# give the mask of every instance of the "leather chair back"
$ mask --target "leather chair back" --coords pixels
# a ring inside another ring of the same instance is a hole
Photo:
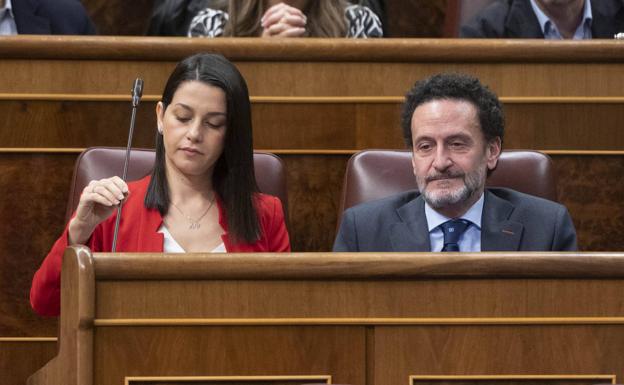
[[[100,147],[92,147],[82,152],[76,161],[66,213],[66,222],[69,220],[79,201],[82,191],[91,180],[123,175],[123,170],[126,148]],[[285,218],[288,218],[287,209],[286,171],[282,160],[270,153],[254,152],[254,164],[255,174],[259,189],[263,193],[279,197],[283,205]],[[129,164],[127,177],[128,181],[138,180],[152,172],[156,151],[144,149],[132,149]]]
[[[366,150],[357,153],[352,156],[348,163],[343,185],[343,193],[339,215],[339,221],[343,211],[355,205],[417,188],[411,160],[411,150]],[[502,152],[495,170],[491,173],[486,182],[487,187],[505,187],[529,194],[556,201],[557,197],[555,172],[550,157],[540,152],[519,150],[507,150]]]

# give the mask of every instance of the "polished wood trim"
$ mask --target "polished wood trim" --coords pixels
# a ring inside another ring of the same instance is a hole
[[[271,325],[363,325],[369,326],[374,325],[619,325],[624,324],[624,317],[475,317],[461,318],[456,318],[228,318],[217,318],[153,319],[149,318],[141,319],[94,319],[94,326],[103,327],[144,326],[205,326],[226,325],[230,326]]]
[[[624,252],[590,252],[586,253],[568,252],[492,252],[470,253],[396,253],[326,253],[230,253],[210,256],[210,263],[206,263],[206,255],[198,253],[172,254],[94,253],[96,280],[135,279],[345,279],[350,280],[388,278],[439,278],[443,277],[500,279],[505,278],[624,278]]]
[[[45,154],[62,154],[73,153],[78,154],[84,151],[84,148],[26,148],[20,147],[12,148],[8,148],[0,148],[0,154],[5,153],[10,153],[8,154],[17,153],[22,153]]]
[[[574,375],[563,374],[559,375],[409,375],[409,385],[413,384],[415,380],[428,381],[434,380],[445,381],[462,381],[483,380],[487,381],[498,380],[581,380],[585,379],[606,380],[611,381],[612,384],[616,384],[617,379],[615,374],[607,375],[603,374],[589,375]]]
[[[361,151],[358,149],[341,149],[337,150],[315,149],[256,149],[256,151],[265,152],[269,152],[278,155],[352,155]],[[0,154],[5,153],[22,153],[45,154],[78,154],[84,151],[86,148],[37,148],[39,147],[27,148],[22,147],[10,148],[5,147],[0,149]],[[624,150],[615,151],[605,150],[536,150],[549,155],[589,156],[624,156]]]
[[[118,102],[131,101],[131,95],[109,94],[59,94],[17,93],[0,93],[0,101],[68,101],[91,102]],[[141,98],[142,101],[159,101],[161,97],[158,95],[143,95]]]
[[[401,104],[404,100],[404,96],[277,96],[250,96],[250,102],[257,104]],[[54,94],[22,93],[0,93],[0,101],[67,101],[90,102],[123,102],[132,100],[130,95],[112,94]],[[541,96],[529,97],[503,96],[498,99],[505,104],[624,104],[624,97],[593,97],[589,96],[579,97],[549,97]],[[143,95],[141,101],[155,102],[161,99],[161,95]]]
[[[562,155],[581,156],[585,155],[592,156],[612,156],[610,155],[620,156],[624,155],[624,151],[600,150],[538,150],[541,152],[545,153],[549,155]]]
[[[191,39],[184,37],[73,36],[37,36],[20,35],[3,37],[0,41],[0,56],[4,59],[38,59],[135,60],[177,61],[196,52],[218,52],[235,61],[309,61],[330,62],[334,61],[369,62],[495,62],[530,62],[583,63],[599,61],[603,63],[613,62],[620,63],[624,60],[624,46],[616,40],[566,41],[554,41],[511,39],[331,39],[324,38],[284,39],[233,38],[205,39]]]
[[[503,96],[498,99],[504,104],[619,104],[624,103],[624,97],[543,97],[539,96],[535,97],[505,97]]]
[[[291,380],[314,381],[324,381],[327,385],[332,383],[332,375],[296,375],[294,376],[137,376],[125,377],[125,385],[129,385],[133,382],[168,382],[172,381],[187,382],[210,381],[231,382],[238,381],[278,381]]]
[[[57,337],[0,337],[0,343],[5,342],[55,342],[59,341]]]

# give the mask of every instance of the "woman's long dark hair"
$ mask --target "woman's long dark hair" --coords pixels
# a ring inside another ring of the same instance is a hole
[[[228,231],[234,242],[253,243],[259,239],[260,233],[258,218],[254,202],[254,193],[258,191],[254,172],[251,109],[248,91],[245,80],[235,66],[221,55],[203,53],[191,56],[180,62],[169,77],[162,95],[163,111],[169,106],[176,91],[184,81],[198,81],[221,88],[225,93],[227,101],[227,122],[223,152],[216,163],[212,178],[212,182],[216,192],[223,203],[226,215]],[[147,192],[144,203],[147,208],[157,209],[163,217],[167,214],[170,204],[170,198],[165,163],[165,151],[162,134],[156,133],[156,158],[151,180]]]

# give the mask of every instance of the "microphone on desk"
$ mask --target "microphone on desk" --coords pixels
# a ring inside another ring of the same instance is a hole
[[[123,170],[122,179],[125,183],[126,181],[129,161],[136,116],[136,112],[142,96],[144,81],[140,78],[136,78],[133,84],[132,91],[132,112],[129,132]],[[116,252],[116,247],[123,201],[118,206],[111,251]]]

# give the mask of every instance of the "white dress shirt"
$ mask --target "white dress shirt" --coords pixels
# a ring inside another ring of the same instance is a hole
[[[4,8],[0,8],[0,35],[17,35],[17,29],[13,12],[11,0],[5,0]]]
[[[444,245],[444,235],[440,225],[452,219],[464,219],[470,222],[469,226],[462,235],[458,244],[461,252],[481,252],[481,224],[484,201],[484,194],[482,194],[478,201],[474,203],[467,212],[459,218],[449,218],[439,213],[432,208],[425,201],[425,213],[428,226],[431,250],[437,252],[441,251]]]
[[[536,15],[541,28],[544,35],[545,39],[559,40],[563,39],[555,23],[542,11],[534,0],[530,0],[533,10]],[[584,6],[583,16],[580,23],[577,27],[573,36],[573,40],[592,39],[592,34],[591,29],[593,16],[591,9],[591,0],[586,0]]]

